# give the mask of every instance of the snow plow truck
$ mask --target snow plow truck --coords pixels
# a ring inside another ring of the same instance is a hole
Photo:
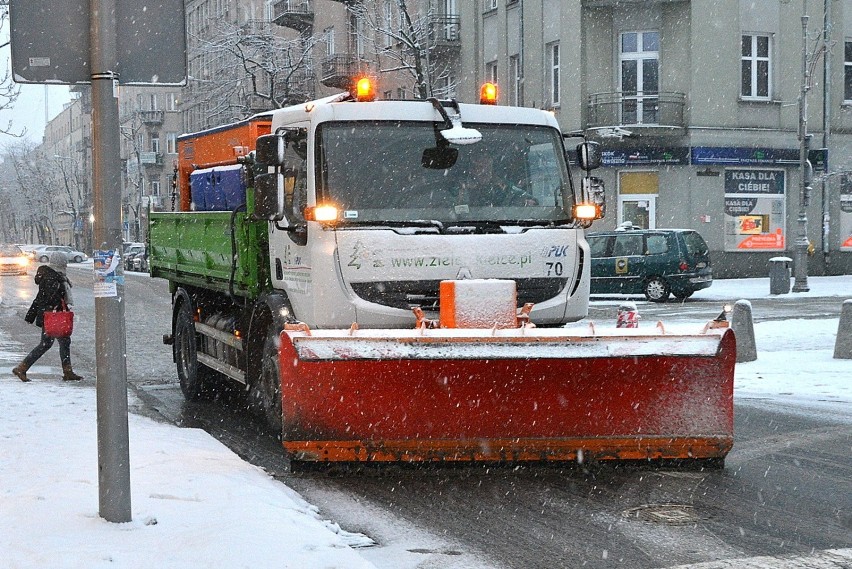
[[[150,273],[169,281],[173,302],[171,331],[163,340],[171,345],[181,387],[186,399],[202,398],[223,378],[242,385],[252,406],[279,434],[290,460],[342,462],[649,460],[690,459],[721,464],[733,443],[733,386],[735,343],[732,331],[713,327],[688,335],[667,334],[661,329],[601,329],[592,324],[576,333],[564,325],[587,318],[590,286],[590,257],[583,230],[603,214],[603,187],[590,173],[601,161],[596,143],[583,141],[566,153],[567,140],[551,113],[535,109],[498,106],[486,98],[477,105],[445,100],[378,101],[361,90],[255,115],[245,121],[179,137],[175,178],[177,211],[149,213]],[[574,180],[568,166],[574,160],[581,171]],[[487,175],[491,189],[474,191]],[[482,158],[491,162],[487,173],[476,163]]]

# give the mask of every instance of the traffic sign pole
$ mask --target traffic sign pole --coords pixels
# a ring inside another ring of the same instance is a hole
[[[99,493],[99,514],[106,520],[117,524],[132,521],[130,481],[127,386],[127,372],[124,357],[126,346],[124,303],[124,282],[116,278],[114,293],[95,295],[95,332],[97,367],[97,414]],[[120,137],[119,120],[116,33],[116,0],[90,0],[90,49],[92,100],[94,235],[95,248],[118,255],[122,249],[120,206],[121,202]]]

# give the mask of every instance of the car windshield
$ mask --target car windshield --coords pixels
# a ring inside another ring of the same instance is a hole
[[[12,245],[0,245],[0,256],[7,257],[18,256],[22,255],[22,251],[19,247]]]
[[[404,121],[326,123],[320,127],[317,148],[317,201],[330,202],[340,209],[343,224],[438,226],[453,225],[496,226],[500,224],[539,225],[571,222],[570,213],[573,202],[572,187],[564,157],[561,135],[556,129],[542,126],[520,125],[465,124],[482,132],[482,142],[469,145],[450,146],[439,134],[440,124]]]

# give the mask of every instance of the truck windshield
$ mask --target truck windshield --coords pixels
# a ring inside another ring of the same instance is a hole
[[[407,222],[429,220],[439,227],[453,224],[494,227],[498,223],[525,225],[568,223],[574,195],[564,157],[561,135],[556,129],[544,126],[493,124],[464,124],[483,133],[481,143],[451,147],[439,134],[440,123],[405,121],[327,122],[319,127],[316,148],[317,188],[318,201],[336,205],[341,212],[341,223],[403,225]]]

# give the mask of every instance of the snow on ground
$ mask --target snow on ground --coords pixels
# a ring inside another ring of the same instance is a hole
[[[317,509],[260,469],[246,463],[203,431],[170,426],[133,414],[129,415],[132,522],[113,525],[99,517],[95,388],[93,382],[62,384],[54,350],[33,368],[34,382],[22,383],[9,372],[27,348],[0,335],[0,546],[4,567],[12,569],[121,567],[125,569],[158,567],[185,568],[293,567],[344,568],[375,567],[355,547],[370,544],[369,537],[346,532],[317,514]],[[852,360],[832,359],[839,318],[756,323],[757,361],[737,365],[735,384],[737,403],[753,404],[758,400],[843,421],[852,421],[848,409],[852,399]],[[718,281],[695,297],[724,300],[768,297],[768,279]],[[852,276],[810,278],[811,296],[852,297]]]

